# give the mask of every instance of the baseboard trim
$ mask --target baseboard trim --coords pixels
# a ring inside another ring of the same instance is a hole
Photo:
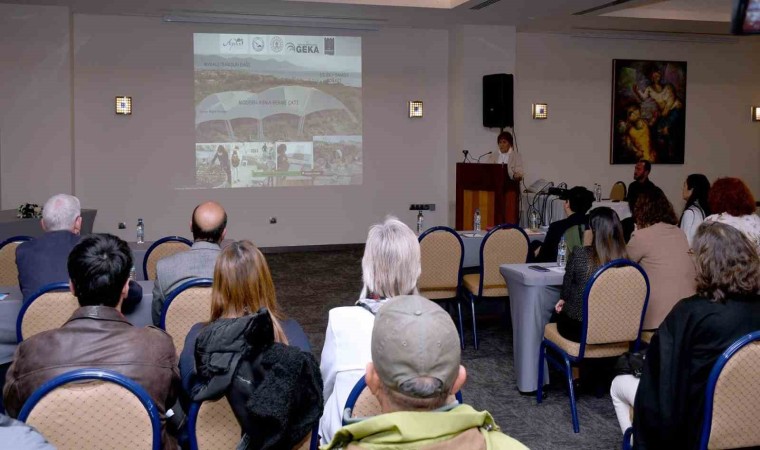
[[[315,252],[334,251],[357,250],[363,250],[365,243],[357,243],[355,244],[336,244],[316,245],[294,246],[287,246],[265,247],[260,248],[261,252],[265,254],[287,253],[302,252]]]

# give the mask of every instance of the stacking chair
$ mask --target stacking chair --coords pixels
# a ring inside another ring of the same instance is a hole
[[[20,412],[19,419],[34,427],[60,450],[91,450],[108,448],[161,450],[161,427],[158,409],[148,393],[139,384],[117,372],[95,369],[78,369],[55,377],[39,387],[25,403]]]
[[[583,317],[580,343],[565,339],[559,334],[556,322],[545,325],[544,338],[540,346],[540,351],[538,375],[537,403],[541,403],[543,398],[544,362],[545,358],[557,369],[564,371],[568,385],[573,428],[575,433],[579,433],[579,427],[572,373],[572,364],[577,364],[585,358],[600,358],[618,356],[630,350],[630,342],[634,342],[633,350],[637,351],[640,345],[641,329],[645,314],[650,292],[648,277],[641,267],[635,263],[626,259],[619,259],[610,262],[598,269],[586,284],[583,299]],[[561,358],[556,358],[549,350],[557,354]]]
[[[33,238],[26,236],[15,236],[0,242],[0,286],[9,286],[18,285],[18,272],[16,262],[16,249],[20,243],[31,240]]]
[[[348,396],[343,413],[343,426],[347,425],[351,419],[371,417],[382,414],[380,403],[367,386],[366,381],[363,375],[357,382]],[[461,392],[459,390],[454,397],[460,404],[464,403]],[[454,401],[450,397],[449,400]]]
[[[448,227],[442,226],[437,226],[427,230],[419,236],[421,251],[421,266],[422,270],[417,285],[420,295],[434,301],[445,301],[449,303],[454,302],[457,308],[460,339],[460,346],[464,348],[463,324],[461,306],[459,299],[461,284],[461,276],[464,252],[464,247],[462,239],[456,231]]]
[[[185,339],[192,326],[200,322],[208,322],[210,318],[211,304],[211,288],[213,280],[208,278],[192,279],[184,283],[169,293],[163,307],[159,326],[166,331],[172,338],[177,351],[177,355],[181,355]]]
[[[481,244],[479,273],[466,275],[463,276],[463,284],[471,303],[474,346],[478,349],[475,306],[476,300],[487,298],[508,297],[508,289],[499,269],[501,264],[527,263],[529,247],[529,238],[523,229],[515,225],[503,224],[494,228],[485,235]]]
[[[16,335],[18,343],[38,333],[61,327],[80,306],[76,297],[71,294],[68,281],[49,284],[43,287],[28,300],[22,307],[19,313],[16,324]]]
[[[143,273],[146,280],[156,280],[156,266],[158,261],[164,258],[180,252],[189,250],[192,245],[191,241],[185,238],[177,236],[167,236],[156,241],[147,249],[143,262]]]
[[[621,201],[625,200],[627,193],[627,188],[624,182],[618,180],[613,186],[610,193],[610,200],[615,201]]]

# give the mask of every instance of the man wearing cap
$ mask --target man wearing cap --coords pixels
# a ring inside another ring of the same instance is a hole
[[[551,262],[556,261],[558,246],[563,235],[572,227],[578,225],[581,236],[580,240],[582,243],[582,236],[583,232],[580,227],[587,229],[587,219],[586,215],[593,203],[594,199],[594,194],[583,186],[576,186],[568,190],[560,197],[564,202],[564,210],[567,218],[553,222],[548,229],[544,241],[536,252],[536,262]]]
[[[477,411],[470,406],[448,401],[459,390],[466,380],[466,371],[460,364],[460,346],[456,327],[448,314],[438,305],[420,296],[410,295],[396,297],[387,301],[376,315],[371,344],[372,362],[368,363],[365,377],[368,387],[380,403],[383,414],[365,419],[355,419],[338,431],[329,445],[321,447],[326,450],[336,448],[359,449],[369,445],[374,449],[424,448],[428,450],[459,449],[526,449],[521,443],[500,432],[490,413]]]

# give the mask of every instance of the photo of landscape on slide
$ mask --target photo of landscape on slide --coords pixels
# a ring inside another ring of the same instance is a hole
[[[361,37],[205,34],[194,34],[195,72],[196,188],[209,188],[338,185],[362,184],[362,118]]]

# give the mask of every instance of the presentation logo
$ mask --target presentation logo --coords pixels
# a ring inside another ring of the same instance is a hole
[[[264,39],[258,36],[257,36],[253,38],[252,43],[252,49],[257,52],[260,52],[264,50],[265,44]]]
[[[232,38],[222,43],[223,48],[233,49],[241,47],[244,45],[244,40],[241,38]]]
[[[278,36],[274,36],[270,41],[270,47],[273,52],[278,53],[282,52],[284,44],[282,38]]]
[[[292,42],[288,42],[286,46],[287,50],[294,53],[298,53],[302,54],[307,53],[312,54],[310,53],[320,54],[319,49],[317,45],[311,44],[296,44]]]
[[[334,55],[335,53],[335,38],[330,37],[332,38],[325,37],[324,40],[324,54],[327,55]]]

